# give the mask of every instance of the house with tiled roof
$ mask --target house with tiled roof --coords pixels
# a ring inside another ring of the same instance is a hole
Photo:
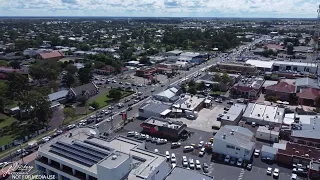
[[[264,89],[266,89],[266,95],[275,96],[279,98],[280,100],[285,101],[290,101],[290,97],[291,98],[294,96],[295,92],[295,88],[296,88],[293,84],[289,84],[288,82],[281,81],[276,84],[268,86]]]
[[[95,83],[91,82],[90,83],[79,86],[74,88],[70,88],[68,93],[67,95],[67,99],[70,100],[78,101],[79,100],[82,98],[86,98],[87,99],[93,96],[98,94],[99,93],[99,89]]]
[[[244,78],[242,79],[231,88],[230,92],[233,97],[251,99],[257,99],[259,96],[261,92],[263,83],[264,83],[264,79],[257,77],[259,78]]]
[[[320,91],[318,89],[312,88],[305,88],[300,91],[300,92],[296,94],[299,99],[298,98],[299,104],[303,105],[312,106],[317,106],[317,98],[320,97]]]
[[[38,62],[42,63],[46,63],[57,62],[58,60],[63,58],[64,56],[64,54],[62,52],[58,51],[54,51],[50,52],[44,52],[39,54],[39,58]]]

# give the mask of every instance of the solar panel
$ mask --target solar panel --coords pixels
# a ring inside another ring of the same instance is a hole
[[[87,160],[80,157],[77,157],[76,155],[69,153],[68,152],[57,149],[51,149],[50,151],[54,153],[59,155],[68,159],[70,159],[86,166],[89,166],[90,167],[94,165],[95,163],[92,162]]]
[[[76,149],[69,146],[62,145],[58,144],[53,144],[52,147],[67,151],[71,153],[73,153],[88,159],[93,161],[94,162],[98,162],[103,158],[95,157],[90,155],[77,150]]]
[[[87,148],[93,151],[95,151],[104,155],[107,156],[110,154],[110,149],[104,148],[102,148],[102,149],[106,149],[104,150],[103,150],[96,148],[95,148],[91,146],[81,142],[76,141],[74,144],[74,145],[81,146],[85,148]],[[90,145],[94,145],[101,148],[101,145],[96,145],[96,143]],[[86,142],[87,144],[87,142],[86,140],[83,142]],[[109,151],[104,151],[107,150]],[[87,141],[89,142],[91,141]],[[88,143],[89,144],[91,143]]]
[[[57,142],[57,144],[58,144],[69,147],[70,148],[71,148],[76,151],[81,151],[81,152],[89,154],[96,157],[100,158],[100,160],[107,156],[107,155],[99,153],[98,151],[98,153],[94,152],[92,152],[92,149],[82,148],[84,147],[78,146],[74,144],[71,145],[63,142]]]
[[[104,149],[110,151],[111,149],[102,145],[99,144],[91,141],[85,140],[84,142],[98,147],[102,149]]]

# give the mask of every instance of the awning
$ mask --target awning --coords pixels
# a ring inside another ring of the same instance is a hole
[[[164,116],[171,112],[171,110],[169,109],[167,109],[161,113],[159,113],[163,116]]]

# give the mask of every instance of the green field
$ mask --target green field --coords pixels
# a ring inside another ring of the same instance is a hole
[[[3,133],[0,134],[0,146],[7,144],[11,142],[17,138],[18,134],[18,132],[16,131],[7,131],[6,133],[7,127],[8,129],[11,125],[13,123],[17,120],[16,119],[12,117],[9,117],[3,114],[0,114],[0,129],[1,129]]]
[[[113,99],[109,97],[108,98],[109,91],[108,91],[102,95],[97,97],[94,101],[95,101],[99,103],[99,108],[102,108],[106,106],[111,102],[113,101]],[[134,93],[135,92],[121,91],[122,93],[122,98],[126,97]]]

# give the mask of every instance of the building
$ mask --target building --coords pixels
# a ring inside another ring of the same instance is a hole
[[[274,63],[273,61],[269,61],[257,60],[250,59],[246,61],[246,64],[248,64],[255,67],[262,72],[270,72],[272,71],[273,63]]]
[[[140,63],[139,61],[129,61],[124,64],[127,66],[138,67]]]
[[[107,75],[114,73],[116,70],[113,66],[107,65],[106,66],[100,69],[94,69],[94,72],[98,74]]]
[[[243,115],[243,120],[250,123],[254,122],[258,125],[273,125],[282,124],[284,117],[284,112],[285,110],[286,109],[275,106],[271,106],[263,104],[251,103],[249,103]]]
[[[319,160],[320,158],[320,149],[295,143],[289,142],[286,145],[286,149],[284,150],[282,149],[278,149],[277,158],[277,162],[280,164],[286,165],[287,166],[292,167],[293,163],[297,164],[301,164],[306,166],[309,165],[312,160]]]
[[[288,102],[292,100],[295,94],[295,86],[286,82],[282,81],[281,81],[276,84],[268,86],[265,88],[265,92],[267,96],[274,96],[278,98],[282,101],[288,101]]]
[[[256,132],[255,137],[257,139],[258,139],[271,142],[276,143],[279,141],[280,129],[279,127],[274,127],[268,126],[270,127],[263,126],[259,126]]]
[[[153,116],[154,117],[164,118],[170,115],[171,111],[170,109],[171,107],[170,105],[157,103],[146,103],[142,105],[141,106],[139,109],[139,117],[143,118],[147,118],[146,119]]]
[[[182,122],[173,121],[161,118],[154,117],[150,117],[142,123],[139,125],[143,128],[143,132],[144,132],[152,136],[165,138],[168,139],[178,140],[185,134],[187,125],[182,123]]]
[[[320,179],[320,160],[318,159],[319,160],[314,160],[310,161],[309,169],[308,174],[308,178],[311,180],[316,180]]]
[[[263,145],[261,149],[261,157],[264,158],[269,158],[273,160],[277,159],[276,158],[277,153],[278,149],[276,148],[264,145]]]
[[[0,67],[0,79],[7,79],[9,74],[14,73],[22,74],[23,75],[27,77],[29,77],[29,73],[27,69],[29,68],[27,68],[15,69],[7,67]]]
[[[227,125],[222,127],[221,127],[217,133],[215,134],[214,139],[212,146],[212,151],[214,154],[218,154],[229,155],[232,157],[239,158],[249,161],[251,158],[255,148],[255,144],[252,140],[254,134],[248,129],[238,126],[233,126]]]
[[[226,84],[219,82],[213,80],[214,76],[215,73],[208,73],[204,75],[197,80],[196,83],[199,83],[204,82],[207,87],[210,87],[215,90],[222,91],[227,91],[229,88],[231,86],[240,79],[240,75],[236,74],[228,74],[228,77],[229,75],[231,81],[227,84]],[[217,73],[221,76],[224,74],[222,73]]]
[[[225,72],[233,74],[237,74],[239,73],[245,75],[257,75],[259,72],[257,68],[257,67],[248,64],[238,63],[217,63],[217,65],[216,66],[220,73],[221,72]]]
[[[205,98],[193,95],[188,94],[184,94],[179,97],[181,98],[174,102],[175,103],[171,106],[175,109],[179,109],[180,110],[186,115],[193,114],[191,115],[197,116],[197,112],[199,112],[204,106],[204,104]]]
[[[194,52],[184,52],[183,54],[182,52],[178,58],[178,61],[191,63],[196,64],[200,64],[204,62],[208,57],[208,55],[204,54],[202,54]]]
[[[65,103],[67,100],[67,96],[69,91],[67,90],[62,90],[57,92],[56,92],[48,95],[49,99],[49,100],[53,102],[53,101],[61,103]]]
[[[264,79],[260,78],[244,78],[240,80],[240,81],[233,85],[230,92],[233,97],[239,97],[249,99],[257,99],[259,96],[261,92],[263,83],[264,83]]]
[[[318,67],[316,63],[311,63],[297,62],[289,61],[291,62],[285,61],[274,61],[273,67],[272,70],[274,71],[285,72],[289,72],[306,73],[310,73],[315,74],[313,73],[318,73]]]
[[[296,88],[295,86],[295,92],[298,93],[302,91],[303,89],[310,88],[316,89],[320,90],[320,88],[318,80],[310,78],[306,77],[308,78],[300,78],[296,79],[295,84]]]
[[[157,72],[157,68],[153,67],[145,67],[147,68],[143,68],[137,69],[135,74],[136,76],[148,78],[148,77],[152,76]]]
[[[63,58],[64,56],[64,54],[59,51],[51,51],[53,52],[48,52],[40,53],[39,58],[40,60],[38,62],[42,63],[57,62],[58,60]]]
[[[126,179],[131,180],[146,179],[163,180],[171,170],[166,162],[166,156],[146,150],[143,142],[120,136],[109,141],[95,137],[96,135],[95,130],[88,128],[80,128],[72,131],[67,135],[60,136],[40,146],[38,150],[38,155],[35,164],[36,168],[41,175],[56,175],[57,179],[70,180],[104,180],[108,177],[107,179],[118,180]]]
[[[296,143],[308,146],[311,146],[315,147],[320,148],[320,122],[319,124],[320,118],[316,117],[317,118],[310,119],[310,124],[293,123],[291,126],[292,128],[290,141]]]
[[[320,104],[317,104],[317,98],[319,98],[320,96],[320,91],[318,89],[310,88],[305,88],[304,90],[303,88],[300,92],[296,94],[299,99],[298,100],[298,104],[302,105],[311,106],[317,106]]]
[[[74,88],[70,88],[67,96],[68,100],[79,100],[84,97],[85,98],[89,98],[97,94],[98,94],[99,90],[98,86],[95,83],[91,82],[90,83],[79,86]]]
[[[207,175],[203,173],[199,173],[199,172],[184,168],[176,166],[168,175],[164,180],[180,180],[178,179],[185,180],[213,180],[215,179],[211,176]]]
[[[173,51],[169,51],[164,54],[167,56],[178,56],[182,53],[184,52],[180,50],[171,50]]]
[[[221,121],[221,126],[230,125],[237,125],[242,117],[243,114],[246,108],[246,105],[242,104],[235,104],[230,107],[230,108],[227,112],[221,115],[222,116],[217,118]]]
[[[159,101],[168,102],[174,102],[179,99],[179,95],[178,97],[179,90],[176,88],[175,87],[171,87],[171,88],[165,90],[155,95],[153,95],[154,98]]]

